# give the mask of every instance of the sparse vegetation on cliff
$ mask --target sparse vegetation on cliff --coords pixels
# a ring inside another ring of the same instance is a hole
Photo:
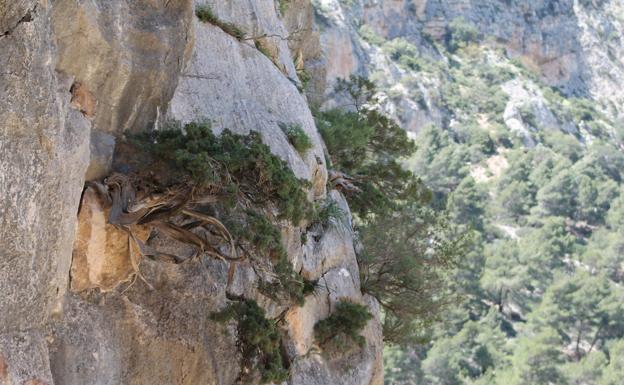
[[[355,227],[363,246],[358,256],[363,291],[375,297],[384,309],[384,337],[387,341],[401,343],[420,338],[419,333],[439,316],[443,307],[449,300],[445,271],[450,270],[461,252],[465,239],[463,235],[457,234],[444,218],[444,214],[431,207],[431,194],[416,175],[402,167],[401,161],[417,149],[405,132],[393,121],[381,113],[376,106],[374,85],[365,78],[353,77],[338,83],[336,91],[352,102],[350,110],[335,109],[316,113],[317,124],[326,144],[332,168],[337,169],[342,176],[333,180],[349,180],[335,186],[344,192],[355,215]]]
[[[212,133],[209,123],[190,123],[182,127],[143,134],[135,136],[135,141],[162,160],[167,161],[176,166],[172,171],[181,170],[184,175],[190,175],[198,188],[212,191],[217,190],[224,194],[237,197],[241,204],[252,205],[274,204],[278,210],[278,217],[298,224],[308,213],[310,204],[307,200],[305,189],[307,182],[297,179],[285,162],[271,153],[269,147],[263,144],[258,133],[252,132],[246,136],[234,134],[227,129],[218,136]]]
[[[305,190],[307,182],[297,179],[285,162],[273,154],[256,132],[245,136],[234,134],[226,130],[218,136],[213,134],[208,123],[190,123],[182,127],[177,126],[154,132],[137,134],[129,142],[147,156],[137,167],[137,175],[132,180],[140,190],[141,184],[150,183],[151,189],[143,191],[150,202],[155,201],[154,215],[160,218],[163,214],[163,205],[170,206],[169,214],[172,220],[167,223],[168,234],[177,240],[195,245],[200,253],[208,251],[218,258],[246,258],[261,271],[266,270],[266,262],[272,263],[272,271],[261,275],[260,291],[277,300],[303,304],[305,283],[302,277],[293,270],[282,244],[281,233],[276,224],[279,220],[287,220],[297,225],[302,219],[312,217],[314,210],[313,206],[307,199]],[[230,254],[224,254],[212,232],[199,231],[208,219],[230,245]],[[176,191],[175,200],[162,198],[162,191],[167,192]],[[194,204],[192,212],[184,208],[189,202]],[[143,219],[135,223],[146,223]]]
[[[335,309],[330,316],[316,323],[314,329],[317,342],[322,346],[341,347],[345,347],[352,343],[356,343],[359,347],[363,347],[366,343],[365,338],[359,334],[372,317],[367,306],[343,300],[336,304]]]
[[[290,363],[282,348],[282,335],[276,321],[267,319],[264,311],[254,300],[245,300],[243,301],[235,301],[227,305],[224,310],[210,315],[213,320],[223,322],[233,320],[237,321],[237,345],[242,359],[239,380],[244,383],[253,383],[259,374],[261,384],[278,383],[288,380]]]
[[[201,5],[196,7],[195,13],[199,20],[206,23],[209,23],[220,28],[226,33],[234,37],[239,40],[243,40],[246,34],[241,28],[236,25],[232,23],[225,22],[218,18],[215,14],[211,7],[207,5]]]
[[[303,154],[312,147],[312,143],[310,139],[301,126],[296,124],[281,124],[280,127],[288,139],[291,144],[299,153]]]

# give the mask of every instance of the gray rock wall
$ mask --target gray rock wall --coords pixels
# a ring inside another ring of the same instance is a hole
[[[208,316],[225,305],[227,293],[254,298],[273,316],[286,309],[258,293],[255,272],[243,262],[236,269],[232,284],[228,286],[228,264],[203,256],[196,261],[178,266],[143,260],[138,263],[143,278],[127,276],[129,261],[110,257],[112,250],[128,250],[103,222],[96,203],[89,201],[89,213],[80,216],[80,237],[74,238],[84,180],[101,178],[110,171],[115,144],[125,132],[156,128],[169,118],[180,120],[209,119],[217,133],[226,128],[242,133],[258,131],[274,152],[288,163],[299,177],[311,180],[310,199],[323,199],[329,194],[349,211],[340,194],[326,191],[327,172],[320,139],[297,75],[297,54],[312,63],[321,53],[308,1],[300,0],[281,16],[274,0],[209,1],[219,19],[237,24],[252,38],[260,39],[270,56],[261,53],[250,39],[239,41],[216,27],[196,20],[191,0],[0,1],[0,235],[0,384],[58,385],[169,384],[235,384],[240,360],[233,331],[211,321]],[[382,384],[381,362],[382,342],[377,303],[361,294],[349,217],[329,229],[316,229],[303,245],[300,228],[281,223],[291,264],[307,278],[324,282],[302,307],[291,308],[285,315],[286,349],[293,362],[291,384]],[[346,297],[369,305],[375,317],[364,331],[367,347],[329,358],[314,352],[313,324],[328,315],[337,301]],[[312,140],[314,147],[303,156],[290,147],[278,124],[300,124]],[[71,283],[71,276],[79,271],[83,281]],[[72,264],[72,248],[82,254]],[[289,37],[294,30],[301,36],[297,41]],[[89,243],[73,246],[74,239]]]
[[[80,113],[69,106],[71,80],[56,73],[54,67],[56,53],[51,26],[51,6],[45,2],[25,1],[1,2],[0,11],[1,28],[0,39],[0,160],[0,289],[2,293],[0,304],[0,360],[5,368],[0,375],[6,383],[24,383],[31,380],[52,383],[50,376],[45,326],[62,313],[62,299],[66,291],[75,222],[85,172],[88,162],[90,125]]]

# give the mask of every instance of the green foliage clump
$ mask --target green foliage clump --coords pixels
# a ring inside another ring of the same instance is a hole
[[[475,229],[483,230],[483,218],[485,211],[486,204],[488,198],[486,193],[481,186],[477,185],[472,177],[468,176],[457,186],[454,192],[448,199],[447,206],[451,220],[458,224],[467,225]]]
[[[279,260],[285,256],[286,252],[282,244],[282,238],[278,227],[274,224],[262,213],[252,209],[247,209],[240,212],[232,213],[224,222],[233,236],[237,239],[245,241],[263,256],[275,261]]]
[[[301,126],[297,124],[281,124],[280,127],[284,133],[287,137],[290,143],[299,153],[303,154],[312,147],[312,143],[309,137],[305,132]]]
[[[624,370],[624,339],[619,341],[615,341],[608,346],[608,351],[609,361],[602,373],[602,376],[597,385],[616,385],[621,383],[622,377],[621,377]]]
[[[248,209],[238,215],[232,215],[224,221],[226,225],[234,237],[246,243],[249,248],[253,248],[258,254],[269,259],[274,262],[274,272],[277,278],[268,282],[260,281],[259,289],[264,295],[277,301],[291,301],[300,306],[304,305],[305,295],[309,293],[311,282],[304,280],[302,276],[294,271],[282,243],[282,237],[279,228],[270,221],[266,215],[252,209]]]
[[[290,300],[301,305],[304,299],[305,283],[302,277],[293,270],[283,246],[281,233],[275,222],[279,219],[289,220],[296,224],[313,213],[313,207],[307,199],[305,188],[308,183],[297,179],[285,162],[271,153],[270,149],[261,140],[259,134],[253,132],[246,136],[234,134],[225,129],[219,136],[213,134],[208,123],[189,123],[182,127],[166,129],[134,136],[132,140],[139,148],[143,148],[155,158],[169,165],[168,174],[177,174],[177,183],[192,184],[195,195],[207,191],[218,198],[212,210],[218,213],[226,227],[237,241],[237,245],[252,261],[260,257],[272,262],[277,279],[261,281],[260,288],[266,294],[280,300]],[[271,214],[276,206],[277,219]]]
[[[415,145],[398,125],[379,111],[374,98],[375,86],[365,78],[353,77],[348,81],[339,81],[336,92],[352,102],[352,110],[333,109],[316,114],[317,125],[326,144],[331,167],[349,175],[358,191],[347,191],[346,198],[355,215],[356,229],[363,246],[358,256],[363,291],[375,297],[384,309],[384,336],[387,341],[401,343],[417,338],[423,326],[431,324],[449,299],[443,271],[452,268],[454,260],[465,243],[466,238],[456,233],[441,214],[431,207],[431,194],[418,177],[403,167],[403,160],[416,150]]]
[[[304,68],[300,68],[302,69],[297,69],[297,75],[301,83],[301,85],[299,91],[302,92],[307,89],[308,85],[309,85],[311,80],[312,80],[312,75]]]
[[[332,167],[348,174],[356,179],[361,192],[347,195],[351,209],[363,219],[374,213],[379,214],[385,211],[396,209],[398,202],[405,200],[415,200],[426,199],[427,193],[419,179],[410,172],[404,169],[399,162],[401,157],[406,157],[415,150],[415,145],[395,122],[370,106],[373,101],[374,85],[365,79],[353,76],[349,82],[338,83],[337,91],[347,93],[357,111],[348,111],[337,109],[319,112],[316,117],[318,127],[327,147]]]
[[[196,8],[195,12],[196,16],[200,19],[200,21],[212,24],[215,24],[219,22],[219,20],[212,10],[211,6],[206,5],[202,5],[197,7]]]
[[[258,133],[252,132],[246,136],[238,135],[226,130],[218,136],[212,133],[209,123],[189,123],[182,129],[166,129],[136,136],[134,140],[163,160],[171,162],[178,168],[189,174],[198,185],[234,191],[242,194],[254,204],[260,205],[271,202],[275,204],[279,211],[279,218],[289,220],[297,225],[306,215],[310,205],[305,191],[307,182],[298,179],[283,160],[272,154],[268,146],[264,145]]]
[[[624,290],[609,281],[604,275],[592,275],[579,271],[572,276],[561,276],[549,287],[539,308],[532,315],[531,324],[535,329],[550,328],[558,332],[564,343],[572,345],[574,358],[578,360],[598,346],[602,345],[607,338],[624,338]],[[589,348],[582,346],[581,341],[589,341]]]
[[[532,107],[529,103],[524,105],[520,106],[519,111],[522,121],[534,128],[539,128],[538,125],[536,117]]]
[[[358,33],[363,39],[371,44],[380,46],[381,45],[385,42],[385,39],[377,34],[375,32],[369,25],[364,24],[359,28]]]
[[[434,72],[435,68],[435,64],[423,58],[420,54],[416,46],[403,38],[396,38],[383,44],[383,49],[390,58],[404,68],[414,71]]]
[[[284,15],[288,8],[291,1],[292,0],[278,0],[280,15],[284,16]]]
[[[559,347],[562,341],[555,331],[551,329],[548,329],[531,336],[526,336],[520,339],[511,359],[511,364],[508,368],[497,375],[498,383],[503,384],[521,385],[528,384],[544,385],[553,384],[565,384],[565,379],[564,374],[559,366],[564,362],[564,357]]]
[[[366,224],[358,227],[359,238],[364,247],[357,257],[360,269],[362,291],[375,297],[384,309],[383,332],[385,340],[394,343],[405,344],[415,342],[424,342],[422,332],[436,322],[448,304],[454,300],[446,276],[455,265],[459,251],[465,249],[469,240],[468,234],[458,234],[442,214],[428,207],[420,207],[412,205],[402,207],[401,214],[377,217]]]
[[[320,224],[324,228],[337,224],[342,221],[346,214],[343,209],[339,206],[338,202],[331,199],[327,199],[320,204],[316,204],[311,219],[311,224]]]
[[[406,162],[409,169],[418,171],[423,178],[426,185],[433,191],[434,199],[437,207],[444,207],[448,196],[468,174],[468,168],[466,164],[472,160],[467,147],[456,143],[449,131],[440,129],[430,124],[422,129],[417,139],[419,145],[418,149]]]
[[[233,319],[237,320],[237,345],[242,358],[240,380],[245,383],[252,382],[257,371],[260,376],[260,383],[264,384],[271,383],[279,383],[288,380],[290,363],[287,356],[282,351],[282,335],[276,322],[272,320],[267,319],[264,311],[254,300],[246,300],[233,302],[220,312],[213,314],[211,318],[220,322],[226,322]]]
[[[451,21],[448,27],[446,38],[446,42],[447,48],[450,52],[454,52],[461,48],[466,47],[469,43],[474,43],[478,41],[479,33],[476,27],[471,23],[460,17]]]
[[[336,304],[334,312],[327,318],[316,323],[314,328],[317,341],[322,346],[339,346],[345,343],[355,343],[362,348],[367,343],[364,337],[360,335],[361,331],[372,317],[366,306],[346,301],[341,301]]]
[[[196,7],[195,13],[199,20],[206,23],[209,23],[218,27],[224,31],[225,33],[229,34],[239,40],[243,40],[245,37],[245,32],[233,23],[228,23],[224,22],[217,17],[211,7],[207,5],[201,5]]]
[[[502,115],[508,100],[508,96],[502,89],[500,85],[511,77],[509,71],[487,64],[480,63],[477,59],[468,61],[467,65],[451,69],[450,74],[452,81],[445,83],[442,88],[442,96],[445,107],[455,116],[462,119],[473,118],[475,114],[484,114],[496,121],[502,121]]]
[[[428,353],[422,364],[428,383],[437,384],[462,384],[471,383],[480,377],[485,376],[492,369],[505,363],[505,335],[501,328],[500,317],[492,310],[483,320],[475,321],[468,321],[463,329],[456,335],[442,338]]]
[[[254,45],[259,51],[273,62],[274,62],[274,59],[264,43],[263,42],[263,41],[259,39],[255,39],[254,41]]]

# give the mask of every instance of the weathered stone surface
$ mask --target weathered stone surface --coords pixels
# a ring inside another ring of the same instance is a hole
[[[47,341],[42,331],[13,332],[0,334],[0,384],[5,385],[21,384],[36,385],[53,383],[50,370]]]
[[[84,190],[81,202],[72,256],[72,262],[70,274],[72,290],[78,292],[88,289],[98,288],[103,291],[110,291],[123,282],[128,282],[134,275],[136,266],[140,264],[141,256],[136,245],[130,241],[128,233],[115,227],[107,222],[110,209],[104,203],[93,188],[89,187]],[[141,241],[145,241],[150,233],[148,228],[135,229],[135,234]]]
[[[159,111],[164,112],[177,83],[177,77],[186,60],[185,55],[192,43],[188,28],[192,12],[191,0],[156,1],[152,0],[115,1],[105,0],[82,2],[71,0],[54,1],[52,18],[55,38],[59,53],[56,60],[57,70],[71,75],[93,94],[98,103],[93,125],[95,130],[111,133],[120,133],[126,130],[142,130],[153,126]]]
[[[307,85],[302,84],[305,88],[306,95],[310,104],[314,106],[322,104],[326,86],[325,82],[327,70],[320,41],[320,30],[318,26],[315,22],[314,11],[312,4],[309,0],[291,0],[287,2],[285,11],[282,17],[284,25],[288,31],[288,45],[295,61],[295,65],[297,73],[302,83],[305,78],[308,78]]]
[[[225,333],[221,325],[210,321],[209,315],[225,303],[225,285],[227,277],[227,268],[223,263],[206,259],[201,262],[182,265],[170,265],[146,260],[141,265],[142,273],[153,289],[140,280],[131,285],[112,293],[104,294],[93,291],[82,296],[68,296],[63,317],[53,329],[50,360],[55,383],[71,385],[88,384],[117,384],[121,383],[144,384],[160,383],[165,384],[232,384],[238,373],[238,361],[233,335]]]
[[[112,167],[116,141],[115,136],[102,132],[92,131],[90,139],[90,162],[85,175],[85,181],[91,181],[100,180],[110,174]]]
[[[53,316],[61,311],[60,301],[66,290],[68,268],[70,263],[74,224],[88,158],[89,124],[79,112],[69,109],[70,96],[64,80],[58,80],[51,64],[55,55],[50,26],[50,8],[46,2],[0,2],[0,20],[9,19],[10,31],[0,36],[0,164],[0,290],[0,354],[3,358],[4,384],[41,383],[52,383],[49,367],[47,344],[42,328]]]
[[[239,41],[214,26],[197,22],[191,1],[26,1],[0,2],[0,50],[9,54],[0,56],[0,190],[3,194],[0,206],[0,291],[0,384],[62,385],[165,384],[236,384],[240,361],[233,328],[212,322],[208,316],[226,305],[227,294],[255,298],[271,318],[279,316],[287,307],[258,293],[256,272],[243,262],[233,269],[227,264],[204,256],[179,266],[143,259],[138,266],[142,277],[137,276],[129,254],[128,236],[106,223],[107,211],[90,189],[83,191],[81,214],[77,216],[84,179],[99,179],[109,174],[115,145],[124,132],[155,127],[169,118],[181,120],[211,119],[217,132],[225,128],[241,133],[257,130],[273,151],[290,165],[298,177],[311,180],[310,199],[325,198],[327,173],[322,144],[296,72],[295,60],[317,66],[320,51],[309,2],[300,0],[301,17],[293,5],[288,14],[288,26],[281,20],[274,0],[210,1],[219,19],[239,25],[250,39]],[[281,224],[288,253],[294,267],[310,279],[319,279],[320,285],[303,308],[293,308],[285,319],[286,347],[295,365],[291,384],[323,383],[378,384],[382,345],[377,318],[362,333],[368,340],[366,348],[328,359],[308,352],[314,347],[313,324],[328,315],[337,301],[344,297],[367,304],[378,317],[377,305],[361,295],[348,215],[343,222],[327,229],[314,229],[306,245],[301,245],[302,228]],[[278,124],[299,124],[313,141],[313,148],[301,155],[289,143]],[[254,38],[265,44],[271,59],[254,47]],[[334,191],[330,195],[349,213],[343,198]],[[72,86],[78,82],[88,93],[79,95]],[[357,363],[344,371],[345,362]]]
[[[0,333],[27,329],[40,326],[47,320],[49,312],[65,289],[74,224],[88,156],[89,125],[81,114],[68,108],[70,94],[59,85],[54,69],[50,67],[54,54],[49,25],[49,8],[40,3],[35,12],[31,12],[32,20],[20,23],[11,33],[0,38],[0,49],[3,53],[0,57],[0,123],[0,189],[2,196],[0,203],[0,238],[2,245],[0,256],[0,289],[3,294],[0,303]]]
[[[273,152],[287,161],[297,176],[312,181],[314,196],[319,197],[325,195],[326,172],[321,142],[306,100],[289,77],[283,73],[262,53],[251,44],[239,41],[215,26],[195,20],[195,46],[188,64],[183,73],[170,105],[167,117],[184,122],[196,120],[210,120],[217,133],[227,128],[234,132],[245,134],[252,130],[262,133],[263,142],[268,144]],[[278,124],[299,124],[312,140],[313,148],[301,155],[291,146]],[[274,4],[270,2],[265,4],[275,14]]]

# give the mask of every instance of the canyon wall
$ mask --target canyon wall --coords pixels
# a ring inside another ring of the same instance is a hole
[[[330,195],[348,213],[346,202],[337,191],[328,191],[324,149],[298,76],[297,61],[319,59],[319,36],[313,24],[312,6],[306,1],[296,1],[282,14],[274,0],[208,1],[170,0],[56,1],[1,0],[0,5],[0,190],[3,196],[0,205],[0,383],[61,385],[112,384],[236,384],[241,360],[234,331],[210,319],[211,314],[223,308],[229,295],[257,300],[270,317],[283,316],[284,343],[293,384],[382,384],[381,360],[382,343],[377,302],[361,293],[349,216],[340,225],[301,237],[302,228],[286,223],[279,224],[293,269],[307,279],[321,282],[301,307],[290,308],[259,293],[256,272],[242,261],[233,271],[229,263],[204,255],[183,265],[170,265],[136,257],[127,235],[106,222],[107,210],[92,190],[83,190],[86,181],[99,181],[119,166],[119,142],[130,133],[158,129],[168,121],[209,120],[216,134],[227,128],[236,133],[258,132],[274,154],[286,161],[297,177],[310,181],[309,199],[317,201]],[[320,353],[314,342],[313,324],[328,316],[337,302],[345,298],[367,305],[375,316],[363,331],[367,346],[328,356]],[[217,26],[197,20],[193,7],[208,4],[221,21],[238,25],[249,38],[239,40]],[[302,157],[288,142],[279,124],[300,124],[314,146]],[[262,40],[263,53],[253,41]],[[228,272],[235,274],[228,285]]]

